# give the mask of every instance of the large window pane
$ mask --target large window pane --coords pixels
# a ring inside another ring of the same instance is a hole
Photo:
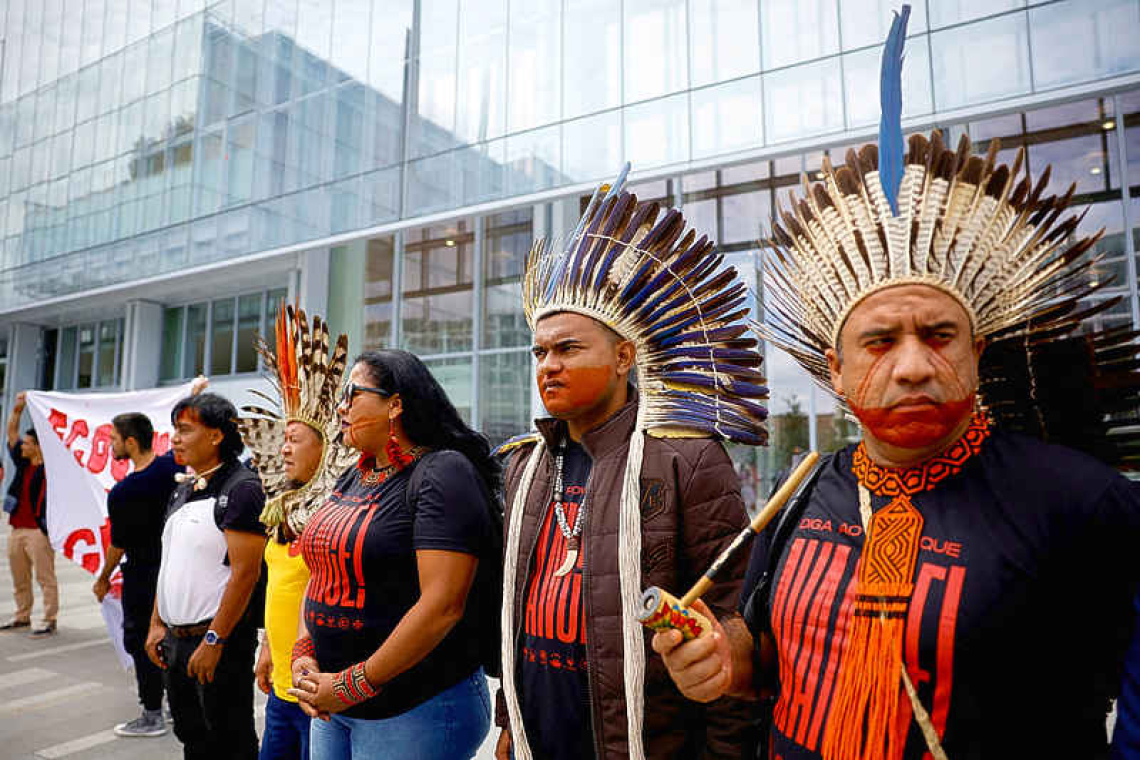
[[[931,14],[930,24],[932,28],[937,28],[966,21],[984,16],[988,16],[1023,7],[1026,0],[937,0],[929,3]]]
[[[79,349],[78,372],[76,387],[81,389],[93,387],[94,375],[96,332],[95,324],[90,325],[83,325],[78,328],[79,334]]]
[[[478,429],[489,438],[493,446],[532,428],[531,401],[531,390],[534,385],[530,352],[513,352],[500,354],[487,354],[480,356],[480,417]]]
[[[77,327],[68,327],[60,332],[60,346],[57,363],[57,389],[67,390],[73,387],[76,367],[77,349]]]
[[[621,101],[621,29],[620,4],[607,0],[566,0],[565,5],[563,66],[564,118],[570,118],[617,106]]]
[[[838,28],[837,3],[833,0],[765,0],[761,5],[762,50],[765,70],[776,68],[829,55],[838,51]]]
[[[370,239],[367,245],[365,268],[364,305],[364,316],[365,328],[364,347],[369,350],[391,346],[394,257],[394,239],[390,237]]]
[[[480,142],[503,135],[505,125],[506,93],[506,0],[466,0],[461,6],[458,68],[459,74],[456,122],[455,132],[461,143]]]
[[[895,14],[907,0],[843,0],[839,5],[843,49],[850,50],[883,43],[888,35]],[[926,2],[915,2],[911,0],[911,14],[907,24],[908,37],[927,29]],[[908,57],[913,47],[909,41],[907,47]]]
[[[257,370],[257,355],[255,345],[260,328],[260,322],[262,307],[262,293],[240,296],[238,303],[237,360],[235,372],[253,372]]]
[[[1100,0],[1096,3],[1068,1],[1029,10],[1029,23],[1032,40],[1034,86],[1042,88],[1112,76],[1140,69],[1140,14],[1135,0]],[[1075,54],[1058,54],[1067,49]]]
[[[839,60],[833,58],[764,75],[766,139],[771,143],[835,131],[844,128]]]
[[[622,151],[621,112],[615,110],[563,123],[562,128],[563,150],[563,172],[567,181],[574,182],[588,181],[611,176],[620,165]]]
[[[693,91],[691,95],[693,134],[693,158],[698,159],[758,147],[763,145],[760,76],[753,76],[733,82]]]
[[[686,4],[683,0],[626,0],[622,5],[624,12],[624,66],[624,102],[631,103],[663,96],[688,87],[687,59],[684,53],[687,41]]]
[[[757,3],[753,0],[689,0],[689,49],[692,87],[698,87],[758,72],[760,68],[759,51],[759,28],[757,20]]]
[[[207,305],[203,303],[187,306],[186,345],[186,354],[184,359],[182,377],[194,377],[205,372],[205,351],[207,331]]]
[[[102,321],[99,325],[98,374],[97,386],[106,387],[114,385],[117,379],[116,355],[117,351],[117,337],[119,324],[118,320]]]
[[[182,332],[185,315],[185,307],[164,308],[163,316],[162,339],[162,354],[160,364],[160,380],[174,380],[180,377],[182,362]]]
[[[468,357],[434,359],[425,361],[426,366],[442,387],[451,402],[466,423],[471,425],[472,387],[472,360]]]
[[[561,112],[561,48],[562,24],[560,0],[534,0],[526,3],[512,3],[510,7],[508,67],[509,92],[507,132],[517,132],[557,121]]]
[[[421,5],[421,24],[420,57],[418,63],[418,114],[412,118],[411,151],[412,157],[429,155],[454,147],[457,42],[456,29],[457,0],[424,0]]]
[[[506,185],[508,194],[517,195],[553,187],[561,181],[560,164],[560,126],[554,125],[548,127],[509,137],[506,141]]]
[[[531,335],[522,310],[521,291],[521,275],[533,239],[532,208],[526,208],[491,216],[486,219],[484,263],[484,298],[482,347],[489,348],[530,345]]]
[[[1028,92],[1030,88],[1029,61],[1025,13],[1016,13],[938,32],[932,35],[934,90],[935,105],[941,111],[972,104],[988,102]]]
[[[684,93],[655,101],[628,107],[625,112],[625,146],[627,159],[641,169],[683,162],[690,158],[688,98]]]
[[[403,301],[401,311],[401,343],[403,348],[416,353],[428,354],[467,350],[471,349],[473,304],[472,273],[474,238],[469,222],[462,220],[457,223],[416,229],[407,233],[403,266]]]
[[[883,46],[880,45],[844,55],[843,61],[844,75],[844,92],[848,129],[878,123],[880,112],[879,87],[879,76]],[[902,75],[903,93],[902,97],[903,117],[927,114],[933,110],[930,79],[928,39],[925,35],[908,40]]]
[[[234,336],[234,299],[225,299],[213,301],[211,355],[211,374],[216,375],[229,374],[232,370],[232,355]]]

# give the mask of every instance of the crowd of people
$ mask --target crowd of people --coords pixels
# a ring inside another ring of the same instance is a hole
[[[725,443],[765,443],[761,341],[749,334],[741,279],[682,219],[615,186],[599,188],[564,247],[537,242],[527,261],[522,304],[532,331],[536,389],[549,416],[495,451],[461,416],[420,358],[401,350],[366,351],[348,363],[345,335],[330,343],[327,325],[288,306],[279,313],[273,344],[260,346],[280,408],[239,410],[200,383],[172,411],[171,453],[157,458],[150,449],[154,421],[128,411],[114,419],[113,453],[135,469],[108,494],[112,546],[93,592],[106,595],[115,567],[123,567],[124,640],[134,660],[142,715],[115,729],[128,737],[161,735],[164,691],[186,758],[470,759],[496,725],[496,759],[772,758],[787,760],[1140,757],[1140,645],[1133,634],[1140,534],[1140,489],[1114,469],[1130,450],[1098,404],[1137,400],[1134,335],[1119,331],[1082,333],[1083,268],[1092,237],[1074,238],[1075,222],[1058,221],[1069,199],[1045,195],[1014,169],[943,146],[938,134],[912,139],[897,180],[880,179],[875,151],[854,152],[774,225],[763,338],[783,348],[834,393],[861,425],[862,440],[826,457],[747,553],[730,550],[750,517]],[[32,570],[45,592],[43,636],[55,630],[57,598],[43,523],[44,474],[34,431],[18,436],[22,395],[7,426],[13,463],[10,554],[18,608],[7,628],[30,627]],[[714,565],[715,582],[692,607],[710,622],[700,632],[646,631],[637,620],[644,587],[688,590]],[[254,730],[254,685],[268,695],[263,736]],[[1105,716],[1119,694],[1116,742],[1110,749]],[[1096,378],[1096,395],[1085,398],[1076,376]]]

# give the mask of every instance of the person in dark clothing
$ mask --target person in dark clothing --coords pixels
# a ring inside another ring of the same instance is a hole
[[[56,632],[59,597],[54,565],[55,556],[47,534],[45,469],[37,435],[34,429],[28,428],[21,438],[19,431],[19,422],[26,404],[26,394],[22,392],[17,395],[8,421],[7,432],[9,453],[17,469],[4,500],[11,530],[8,543],[8,555],[13,580],[16,609],[13,619],[0,626],[0,630],[13,630],[30,627],[34,597],[32,589],[33,571],[43,593],[43,622],[31,632],[36,637],[48,636]]]
[[[176,460],[194,470],[174,491],[166,512],[156,596],[146,647],[149,658],[164,671],[166,689],[174,722],[174,733],[184,745],[185,760],[253,760],[259,751],[253,716],[253,670],[257,628],[256,604],[250,605],[261,571],[265,534],[259,519],[265,497],[257,476],[237,460],[243,446],[237,427],[237,411],[229,401],[215,394],[205,393],[179,401],[172,413],[175,430],[171,441]]]
[[[110,578],[118,567],[122,571],[123,643],[133,660],[139,699],[144,710],[137,719],[115,726],[116,735],[132,737],[161,736],[167,731],[161,711],[163,690],[161,670],[150,661],[145,652],[145,642],[154,601],[161,555],[161,534],[166,505],[175,486],[174,476],[185,469],[175,463],[172,452],[158,457],[152,449],[154,430],[149,418],[138,412],[117,415],[112,421],[112,453],[116,460],[131,459],[135,469],[108,492],[107,504],[111,533],[111,543],[101,572],[93,585],[93,592],[100,603],[111,588]]]

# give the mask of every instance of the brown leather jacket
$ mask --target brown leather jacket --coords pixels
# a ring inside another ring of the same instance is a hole
[[[708,439],[661,439],[646,437],[641,478],[643,588],[655,585],[680,595],[692,585],[747,522],[733,465],[720,442]],[[628,758],[617,534],[621,485],[637,410],[637,401],[631,401],[606,422],[583,437],[582,444],[593,461],[587,487],[589,493],[606,495],[592,498],[582,536],[586,561],[584,584],[592,720],[597,760]],[[646,654],[644,744],[647,758],[749,758],[755,754],[750,704],[726,697],[704,706],[685,699],[672,683],[659,656],[650,649],[648,631],[645,636]],[[527,577],[540,526],[552,499],[553,459],[544,453],[524,506],[518,557],[508,558],[505,573],[517,569],[513,627],[502,634],[519,642]],[[726,571],[723,580],[702,597],[719,619],[734,614],[748,556],[743,551]],[[506,474],[507,525],[525,464],[534,449],[528,445],[513,456]],[[537,423],[548,444],[556,443],[564,424],[548,418]],[[496,705],[496,724],[501,727],[510,726],[501,688]]]

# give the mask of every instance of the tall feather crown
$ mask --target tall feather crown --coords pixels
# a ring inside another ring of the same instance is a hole
[[[250,391],[268,401],[269,407],[245,406],[242,410],[251,415],[239,419],[239,428],[245,443],[252,453],[252,462],[261,477],[268,500],[260,518],[278,538],[289,540],[299,535],[308,519],[331,491],[338,477],[356,459],[353,451],[342,443],[339,421],[335,411],[338,391],[346,366],[348,337],[342,333],[330,351],[328,326],[319,316],[313,315],[311,329],[304,312],[284,304],[278,311],[275,327],[276,346],[272,350],[260,336],[256,346],[277,399],[255,390]],[[289,422],[302,422],[318,434],[322,448],[320,462],[312,478],[299,487],[288,478],[281,452]]]
[[[979,367],[981,398],[1001,426],[1080,449],[1119,467],[1140,464],[1140,431],[1133,416],[1140,402],[1137,332],[1130,329],[1097,329],[1088,319],[1116,304],[1118,297],[1090,306],[1082,300],[1110,282],[1087,276],[1098,259],[1089,253],[1104,231],[1080,237],[1075,233],[1084,214],[1065,215],[1076,188],[1047,196],[1050,167],[1034,181],[1024,167],[1024,149],[1018,150],[1011,165],[997,164],[998,142],[992,141],[985,157],[972,155],[968,138],[962,137],[955,151],[944,145],[940,133],[910,136],[905,152],[900,120],[902,51],[909,8],[905,5],[891,28],[882,59],[880,144],[847,151],[844,167],[835,168],[824,158],[821,183],[802,178],[802,198],[789,193],[788,204],[774,217],[764,265],[766,320],[757,329],[763,337],[789,354],[825,388],[832,390],[825,351],[839,345],[840,332],[851,311],[869,295],[897,285],[926,284],[955,298],[968,315],[975,335],[989,339]]]
[[[576,312],[596,319],[635,344],[642,430],[659,437],[713,436],[746,444],[764,444],[767,411],[760,402],[767,397],[758,346],[745,321],[748,314],[746,287],[732,266],[723,267],[723,256],[714,252],[714,242],[686,226],[680,211],[669,209],[662,216],[657,203],[639,204],[635,195],[621,190],[625,172],[611,188],[598,188],[570,238],[561,247],[541,238],[535,242],[528,257],[523,285],[524,310],[531,329],[544,317],[559,312]]]

